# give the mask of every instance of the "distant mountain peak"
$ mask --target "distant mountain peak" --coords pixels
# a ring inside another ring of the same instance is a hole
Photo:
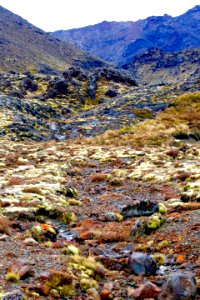
[[[187,11],[190,12],[195,12],[200,11],[200,5],[197,5],[195,6],[189,10]]]

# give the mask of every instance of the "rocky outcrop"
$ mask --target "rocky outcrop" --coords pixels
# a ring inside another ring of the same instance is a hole
[[[144,52],[135,56],[131,62],[121,67],[129,72],[134,75],[139,82],[149,82],[157,84],[162,83],[166,83],[166,84],[174,82],[180,83],[186,81],[191,82],[194,84],[198,82],[200,78],[200,69],[199,65],[200,57],[200,49],[195,49],[185,50],[177,52],[166,52],[157,48],[152,48]]]

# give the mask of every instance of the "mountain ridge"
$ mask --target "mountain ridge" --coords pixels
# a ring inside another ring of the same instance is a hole
[[[65,41],[72,42],[80,49],[102,58],[119,66],[130,62],[135,55],[143,52],[153,47],[161,49],[168,52],[173,52],[191,48],[196,48],[200,47],[200,40],[198,34],[200,27],[200,5],[198,5],[177,17],[172,17],[166,14],[163,16],[151,16],[143,20],[122,22],[110,22],[104,21],[95,25],[86,26],[78,29],[64,30],[57,31],[51,34],[55,37]]]

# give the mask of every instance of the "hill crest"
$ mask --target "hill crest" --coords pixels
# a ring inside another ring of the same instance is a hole
[[[73,45],[69,43],[64,43],[56,38],[31,24],[19,16],[0,6],[0,69],[3,71],[8,71],[12,70],[17,71],[30,71],[34,70],[46,72],[53,70],[57,70],[58,71],[63,70],[72,65],[78,65],[87,67],[95,65],[100,66],[105,65],[105,63],[99,59],[85,53],[79,50]]]

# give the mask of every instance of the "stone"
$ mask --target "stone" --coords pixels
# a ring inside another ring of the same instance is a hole
[[[47,296],[49,293],[50,289],[51,288],[46,285],[44,283],[43,285],[37,286],[35,288],[36,291],[41,295]]]
[[[140,252],[135,252],[130,256],[129,261],[129,266],[136,275],[147,275],[145,276],[156,275],[157,265],[153,258],[148,254],[147,254]]]
[[[87,293],[88,295],[86,299],[87,300],[100,300],[100,297],[98,291],[94,288],[89,288],[88,290],[87,288]]]
[[[143,285],[133,291],[132,295],[134,298],[142,300],[142,299],[151,298],[156,298],[159,294],[161,290],[161,289],[154,284],[148,281]]]
[[[117,96],[117,92],[113,90],[110,89],[106,91],[105,96],[112,98]]]
[[[66,80],[71,80],[73,78],[80,78],[78,79],[83,78],[80,76],[83,76],[83,72],[79,69],[81,68],[71,67],[69,69],[63,72],[63,76],[65,79]]]
[[[21,91],[13,90],[9,92],[8,95],[9,96],[17,98],[23,98],[24,97],[24,93]]]
[[[38,245],[38,243],[35,239],[31,238],[27,238],[22,242],[26,245],[29,246]]]
[[[160,300],[175,300],[173,299],[180,300],[189,300],[196,299],[197,291],[196,283],[195,278],[193,274],[188,272],[174,272],[170,274],[169,274],[161,289],[161,292],[158,298]]]
[[[134,237],[138,237],[140,235],[145,233],[145,226],[144,222],[142,222],[139,218],[133,225],[131,229],[131,235]]]
[[[94,100],[96,97],[97,81],[97,77],[94,75],[92,75],[89,80],[89,88],[87,89],[87,93],[91,98],[92,99]]]
[[[101,299],[108,300],[113,298],[110,298],[111,291],[107,290],[108,289],[103,289],[101,292]]]
[[[128,217],[145,216],[149,216],[155,213],[159,208],[158,204],[150,200],[144,200],[140,201],[136,201],[132,204],[130,204],[126,206],[123,208],[121,213],[123,216],[124,217]]]

